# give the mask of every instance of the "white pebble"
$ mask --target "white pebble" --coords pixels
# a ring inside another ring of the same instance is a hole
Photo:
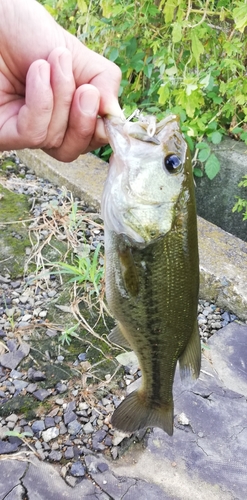
[[[52,427],[42,432],[42,437],[45,442],[47,442],[51,441],[51,440],[56,438],[59,434],[59,429],[56,427]]]
[[[47,313],[47,311],[42,311],[39,313],[39,317],[43,318],[46,317]]]
[[[30,320],[32,317],[32,315],[30,314],[25,314],[25,315],[20,318],[20,319],[22,322],[26,322]]]

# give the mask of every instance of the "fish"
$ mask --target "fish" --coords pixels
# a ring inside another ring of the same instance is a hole
[[[142,375],[141,387],[128,395],[114,411],[111,422],[114,427],[125,432],[134,432],[145,427],[159,427],[171,436],[173,432],[174,413],[173,384],[176,367],[178,362],[182,383],[199,377],[201,362],[201,346],[197,318],[199,279],[199,266],[196,209],[193,174],[189,148],[181,132],[178,116],[172,114],[157,122],[154,116],[148,115],[131,122],[122,117],[106,116],[104,122],[109,141],[113,151],[110,161],[108,174],[104,187],[101,208],[105,231],[105,263],[106,297],[109,308],[117,324],[108,337],[113,343],[132,350],[137,356]]]

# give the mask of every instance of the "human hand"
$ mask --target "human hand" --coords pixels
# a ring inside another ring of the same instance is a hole
[[[22,2],[18,0],[0,0],[0,149],[41,148],[53,157],[63,161],[72,161],[81,153],[92,150],[106,143],[107,139],[102,119],[96,117],[108,114],[119,115],[121,111],[117,99],[117,95],[121,74],[118,67],[106,59],[87,48],[58,25],[42,6],[33,0]]]

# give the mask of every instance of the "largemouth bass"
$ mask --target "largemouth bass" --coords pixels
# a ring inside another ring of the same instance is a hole
[[[142,384],[140,389],[129,394],[114,412],[112,419],[113,426],[128,433],[150,426],[159,427],[169,434],[173,435],[173,400],[172,389],[176,366],[179,361],[181,379],[197,378],[200,372],[201,350],[197,319],[199,272],[196,214],[193,177],[189,149],[181,133],[177,117],[172,114],[157,124],[151,115],[134,123],[115,117],[105,117],[105,125],[113,151],[102,200],[102,213],[105,225],[106,291],[107,303],[118,323],[109,337],[114,343],[130,348],[137,354],[142,374]]]

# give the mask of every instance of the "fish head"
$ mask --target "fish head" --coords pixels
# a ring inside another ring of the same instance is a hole
[[[102,213],[106,228],[119,234],[123,234],[137,243],[146,244],[157,238],[166,234],[176,223],[181,225],[181,214],[185,214],[193,187],[193,178],[189,150],[180,130],[179,122],[176,115],[170,115],[157,124],[152,116],[135,122],[129,122],[116,117],[109,117],[105,118],[106,129],[113,152],[110,162],[108,177],[105,184],[102,202]]]

